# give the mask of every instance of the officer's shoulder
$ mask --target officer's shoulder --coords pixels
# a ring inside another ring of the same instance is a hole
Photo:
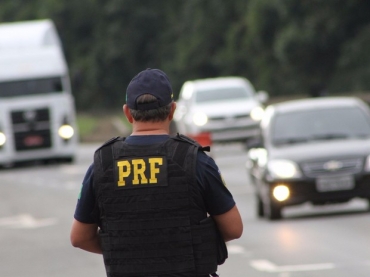
[[[125,139],[125,137],[115,136],[117,137],[114,137],[106,141],[100,146],[95,150],[98,151],[104,147],[108,146],[112,144],[117,141],[121,141],[119,140],[124,141]]]
[[[174,136],[172,136],[172,139],[183,142],[191,144],[197,146],[199,149],[200,150],[209,152],[210,150],[210,146],[204,146],[200,145],[197,141],[185,135],[178,133]]]

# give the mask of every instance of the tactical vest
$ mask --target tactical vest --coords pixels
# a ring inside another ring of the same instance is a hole
[[[207,215],[203,200],[196,179],[196,156],[201,146],[183,136],[176,136],[163,143],[145,146],[125,144],[124,138],[116,138],[106,143],[94,153],[94,191],[98,208],[100,227],[100,235],[104,261],[108,277],[164,277],[173,276],[184,277],[207,276],[217,270],[217,259],[216,232],[214,222],[207,219]]]

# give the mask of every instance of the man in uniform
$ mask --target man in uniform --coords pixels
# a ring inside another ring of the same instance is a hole
[[[239,212],[231,194],[224,184],[218,168],[213,159],[203,152],[204,148],[194,141],[182,135],[169,136],[169,127],[176,107],[170,82],[166,74],[158,69],[146,69],[134,77],[128,86],[126,94],[126,103],[123,107],[124,114],[133,127],[132,134],[126,138],[119,137],[111,139],[97,149],[94,155],[94,162],[87,171],[77,205],[71,231],[71,242],[73,246],[90,252],[102,254],[108,277],[197,277],[216,276],[217,265],[222,264],[228,256],[224,242],[239,238],[242,234],[243,226]]]

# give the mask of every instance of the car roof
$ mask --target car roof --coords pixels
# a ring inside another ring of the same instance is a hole
[[[229,77],[218,77],[214,78],[200,79],[189,81],[187,82],[192,84],[196,89],[204,89],[202,88],[209,89],[223,87],[229,87],[238,86],[236,87],[250,85],[249,81],[245,78],[241,77],[231,76]]]
[[[354,97],[320,97],[318,98],[312,98],[293,100],[283,102],[270,105],[277,113],[281,113],[298,111],[314,109],[323,108],[331,108],[347,106],[347,107],[352,106],[357,106],[364,102],[358,98]]]

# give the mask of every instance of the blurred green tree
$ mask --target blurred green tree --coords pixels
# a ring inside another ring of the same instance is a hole
[[[183,82],[192,79],[232,75],[244,76],[252,81],[256,88],[266,90],[273,96],[299,94],[316,95],[323,93],[369,90],[370,82],[368,77],[370,58],[368,50],[370,25],[370,2],[361,0],[343,1],[329,0],[325,1],[265,0],[170,0],[91,0],[69,1],[45,0],[1,0],[0,5],[0,22],[5,22],[49,18],[53,19],[61,36],[70,69],[70,73],[77,106],[79,110],[115,109],[124,103],[126,87],[134,75],[148,67],[157,67],[167,72],[173,84],[174,93],[176,97]]]

